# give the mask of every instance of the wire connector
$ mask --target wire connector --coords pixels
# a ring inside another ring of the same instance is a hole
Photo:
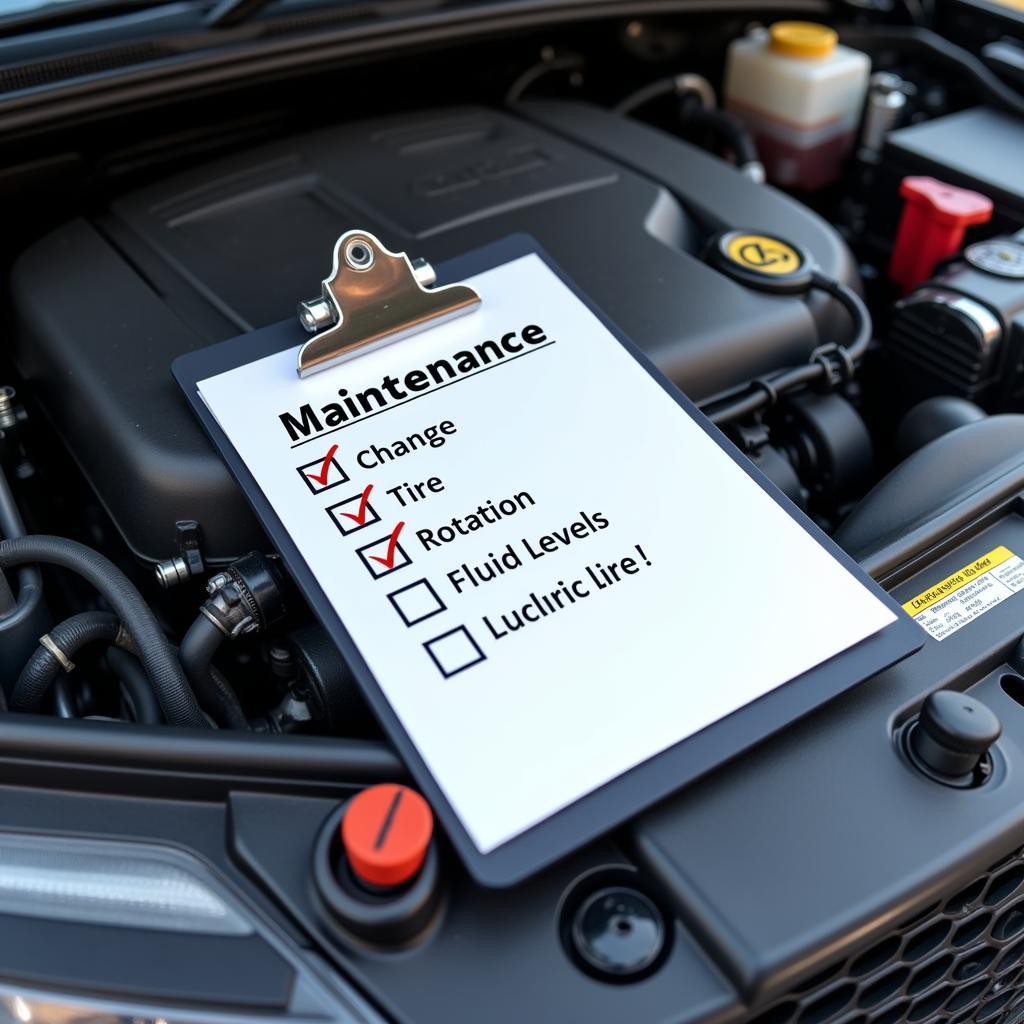
[[[847,349],[836,343],[830,343],[818,347],[813,350],[809,358],[810,363],[819,365],[823,372],[823,378],[820,385],[820,390],[832,392],[852,381],[855,373],[855,364]]]

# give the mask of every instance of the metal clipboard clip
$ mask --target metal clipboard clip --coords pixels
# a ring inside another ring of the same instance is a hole
[[[297,358],[297,372],[300,379],[469,312],[481,304],[480,296],[470,287],[460,284],[431,288],[437,276],[425,260],[411,261],[405,253],[390,252],[372,233],[355,229],[342,235],[335,244],[332,274],[322,282],[322,296],[299,304],[297,312],[301,325],[316,336],[302,345]]]

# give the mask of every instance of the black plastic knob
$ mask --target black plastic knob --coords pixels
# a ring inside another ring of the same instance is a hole
[[[989,750],[1001,734],[1002,726],[997,716],[984,704],[969,695],[943,689],[932,694],[926,699],[919,716],[909,735],[910,752],[921,767],[941,779],[962,784],[969,781],[982,764]]]

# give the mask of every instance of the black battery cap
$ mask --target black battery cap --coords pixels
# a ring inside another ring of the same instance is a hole
[[[571,937],[575,952],[589,971],[607,979],[624,981],[644,976],[657,962],[666,944],[666,925],[658,907],[645,895],[629,886],[612,886],[596,891],[583,901],[575,913],[571,928]]]
[[[956,784],[958,780],[970,779],[1001,734],[1002,726],[996,714],[984,704],[969,695],[948,690],[940,690],[928,696],[908,736],[909,752],[916,763],[934,777]]]

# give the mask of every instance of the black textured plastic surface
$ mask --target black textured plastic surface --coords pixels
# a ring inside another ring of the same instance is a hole
[[[1024,187],[1019,171],[1024,155],[1024,131],[1019,120],[1008,114],[978,106],[897,130],[887,136],[885,155],[898,169],[900,174],[930,174],[950,183],[976,189],[993,199],[997,206],[997,216],[1007,218],[1018,226],[1024,215]]]
[[[839,961],[750,1020],[750,1024],[939,1024],[1015,1024],[1024,1018],[1024,851],[1019,850],[943,901],[927,909],[862,952]]]
[[[210,936],[19,917],[0,914],[0,952],[5,976],[52,986],[56,982],[78,991],[99,991],[157,999],[181,999],[184,992],[189,1000],[236,1010],[247,1007],[267,1012],[286,1007],[294,978],[292,970],[257,936],[236,937]]]
[[[1024,415],[1006,414],[969,423],[940,436],[909,456],[875,486],[840,526],[835,535],[836,542],[860,562],[887,545],[907,536],[946,509],[951,509],[988,485],[1010,474],[1019,479],[1024,469]]]

